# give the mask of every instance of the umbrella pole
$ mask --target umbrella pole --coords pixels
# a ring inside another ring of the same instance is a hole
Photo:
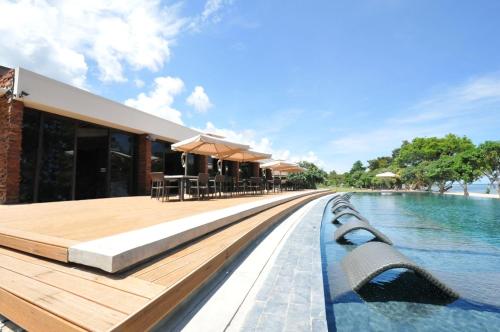
[[[181,163],[184,168],[184,175],[187,176],[188,164],[188,153],[184,152],[181,156]]]

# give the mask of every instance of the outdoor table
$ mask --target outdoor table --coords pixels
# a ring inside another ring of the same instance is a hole
[[[242,189],[242,194],[246,194],[247,180],[245,179],[239,179],[237,182],[236,187],[237,185],[238,190],[241,189]]]
[[[164,176],[165,180],[177,180],[179,184],[179,197],[180,201],[183,201],[185,192],[186,182],[190,180],[197,180],[199,176],[179,175],[166,175]]]

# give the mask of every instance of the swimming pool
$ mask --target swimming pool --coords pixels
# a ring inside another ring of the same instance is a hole
[[[355,193],[350,201],[370,223],[389,237],[398,250],[418,264],[429,270],[446,284],[461,294],[460,299],[451,299],[444,296],[433,286],[410,271],[402,270],[392,270],[379,275],[357,293],[351,291],[339,262],[347,253],[374,236],[364,231],[356,231],[347,235],[347,244],[339,244],[333,240],[333,234],[337,226],[332,223],[331,202],[326,206],[322,224],[322,256],[328,323],[330,330],[439,331],[500,331],[500,200],[490,199],[429,194],[406,193],[386,195],[366,193]]]

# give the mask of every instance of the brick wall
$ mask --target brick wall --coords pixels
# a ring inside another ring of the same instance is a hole
[[[208,173],[208,156],[204,156],[200,155],[198,156],[197,157],[198,167],[199,173]]]
[[[0,204],[11,203],[17,203],[19,199],[20,171],[20,163],[22,147],[22,125],[24,105],[22,102],[10,99],[11,95],[5,94],[0,99]],[[14,79],[14,70],[8,70],[0,79],[0,87],[11,87]]]
[[[259,177],[260,165],[259,163],[253,162],[249,164],[251,165],[251,171],[252,177]]]
[[[137,168],[136,178],[137,180],[137,194],[142,195],[146,195],[150,193],[151,179],[150,175],[151,171],[151,141],[148,139],[146,134],[138,135]]]
[[[224,173],[224,175],[236,178],[237,179],[239,179],[239,162],[233,161],[228,161],[226,162],[228,167],[227,173]]]

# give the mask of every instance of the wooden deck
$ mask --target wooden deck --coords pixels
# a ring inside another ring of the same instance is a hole
[[[269,195],[237,197],[214,199],[203,201],[177,201],[163,202],[144,196],[44,203],[21,205],[0,205],[0,245],[64,262],[68,262],[68,248],[79,243],[135,230],[205,212],[212,211],[278,196],[278,193]]]
[[[111,275],[73,265],[56,262],[18,252],[11,249],[0,248],[0,313],[28,330],[39,331],[79,331],[83,330],[102,331],[141,331],[149,329],[170,312],[177,305],[205,282],[226,263],[266,229],[304,204],[327,193],[321,192],[298,198],[252,216],[164,254],[125,273]]]

